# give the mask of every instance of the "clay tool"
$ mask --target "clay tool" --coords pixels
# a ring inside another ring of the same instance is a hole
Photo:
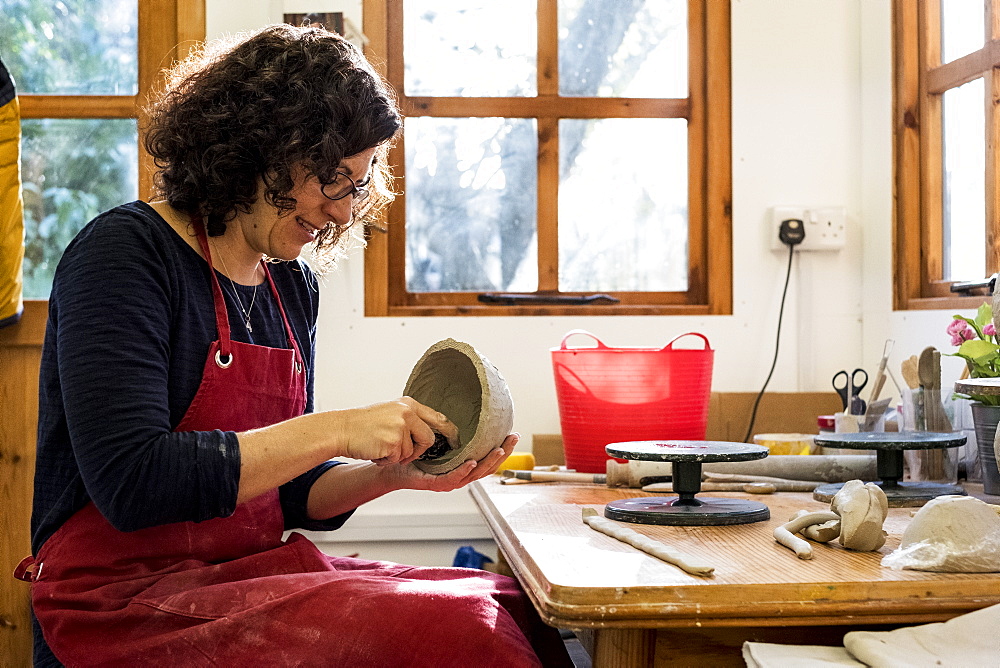
[[[559,471],[552,472],[546,471],[534,471],[512,470],[503,470],[501,474],[504,478],[513,478],[526,481],[535,482],[568,482],[587,483],[606,484],[606,475],[602,474],[581,473],[577,472]]]
[[[885,343],[882,357],[875,375],[871,392],[868,403],[870,408],[872,403],[877,401],[885,380],[885,375],[886,367],[891,350],[894,343],[893,339],[888,339]]]
[[[534,484],[532,481],[527,480],[523,480],[515,478],[505,478],[501,477],[499,480],[499,484],[503,485]]]
[[[933,347],[927,347],[921,353],[918,363],[918,370],[919,382],[922,389],[925,425],[926,431],[941,432],[948,432],[953,431],[950,422],[941,405],[940,352]]]
[[[701,561],[697,558],[672,548],[661,542],[598,515],[597,511],[591,508],[582,508],[582,521],[593,529],[597,531],[636,548],[666,562],[676,566],[689,573],[704,577],[712,576],[715,567]]]
[[[886,369],[886,373],[896,389],[897,395],[902,398],[903,395],[903,391],[902,387],[893,373],[891,367]]]
[[[882,419],[888,410],[892,398],[887,398],[874,401],[870,401],[865,412],[863,422],[859,431],[869,432],[874,430],[880,419]]]
[[[915,356],[911,356],[901,362],[901,373],[904,381],[908,388],[912,390],[920,387],[918,368],[919,359]]]

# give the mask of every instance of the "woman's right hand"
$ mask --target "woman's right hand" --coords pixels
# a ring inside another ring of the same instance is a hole
[[[409,397],[403,397],[397,400],[379,403],[364,407],[337,411],[342,417],[343,456],[352,458],[372,461],[381,466],[391,464],[404,464],[417,460],[435,441],[435,430],[446,432],[451,423],[443,414]]]

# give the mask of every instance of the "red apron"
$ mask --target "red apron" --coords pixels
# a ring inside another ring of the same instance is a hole
[[[129,532],[115,530],[91,502],[75,514],[46,541],[33,560],[32,607],[52,652],[67,666],[533,666],[570,665],[556,630],[543,625],[513,579],[471,569],[423,568],[325,555],[300,534],[283,541],[283,518],[276,489],[239,505],[231,516],[200,522],[180,522]],[[268,283],[281,312],[290,348],[278,349],[232,341],[222,292],[214,271],[210,271],[219,339],[211,344],[199,389],[176,431],[213,430],[245,431],[302,415],[306,401],[304,365],[277,291],[265,265]],[[202,229],[198,237],[210,268],[212,259]],[[532,640],[539,645],[539,656],[531,648]]]

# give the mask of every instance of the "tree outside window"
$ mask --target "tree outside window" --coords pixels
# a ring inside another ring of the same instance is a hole
[[[22,185],[24,200],[25,231],[24,298],[47,300],[55,267],[67,244],[91,218],[112,207],[148,194],[149,169],[141,168],[137,118],[160,68],[178,56],[177,43],[204,38],[204,0],[108,0],[98,3],[87,0],[0,0],[0,55],[14,79],[22,110]]]
[[[729,92],[729,4],[689,0],[512,0],[503,4],[481,0],[366,0],[364,8],[368,50],[397,91],[405,117],[404,132],[392,156],[402,195],[391,208],[385,232],[372,235],[366,260],[366,312],[370,315],[617,313],[725,313],[731,311]]]
[[[976,282],[1000,271],[1000,169],[1000,118],[993,103],[1000,97],[1000,0],[894,0],[893,11],[894,65],[895,218],[894,235],[895,261],[895,309],[930,308],[973,308],[982,302],[983,289],[954,293],[955,283]]]

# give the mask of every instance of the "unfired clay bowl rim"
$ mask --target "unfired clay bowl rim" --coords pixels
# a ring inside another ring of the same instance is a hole
[[[458,353],[468,359],[475,370],[479,393],[480,410],[474,433],[470,437],[464,432],[460,434],[461,446],[435,459],[415,461],[414,465],[426,473],[441,474],[453,470],[469,459],[479,460],[501,445],[504,439],[511,431],[513,424],[513,406],[509,387],[497,368],[483,355],[470,344],[449,338],[433,344],[413,367],[404,389],[404,395],[410,396],[453,419],[434,399],[434,387],[448,380],[434,375],[433,365],[438,354],[452,355]],[[416,386],[429,379],[433,384],[415,390]]]

